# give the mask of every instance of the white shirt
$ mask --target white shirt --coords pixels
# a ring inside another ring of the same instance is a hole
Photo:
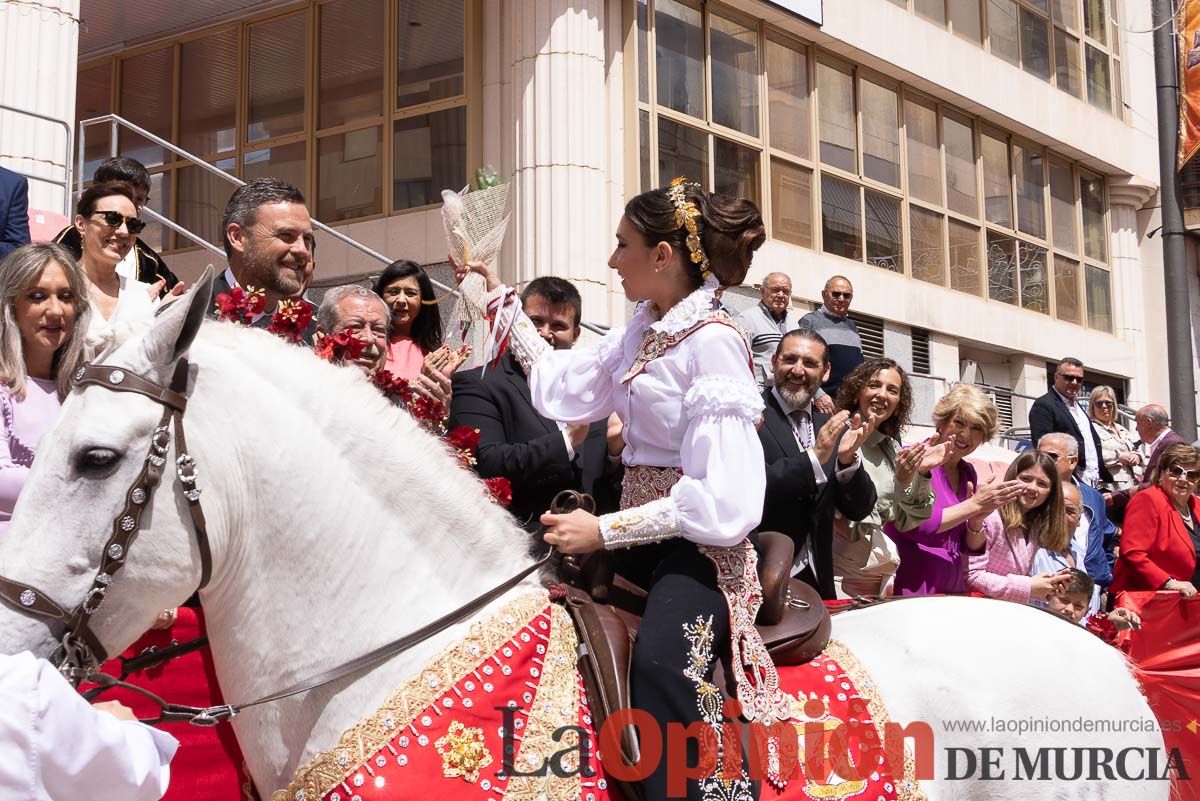
[[[116,344],[121,331],[153,318],[160,301],[151,297],[151,286],[118,272],[119,285],[117,306],[111,317],[106,320],[94,305],[85,341],[85,345],[94,357]]]
[[[169,734],[135,722],[121,721],[91,707],[49,663],[25,652],[12,656],[0,655],[0,798],[27,801],[156,801],[165,793],[169,779],[169,764],[179,744]]]
[[[1086,411],[1076,402],[1069,400],[1055,389],[1054,391],[1066,405],[1081,434],[1083,443],[1085,468],[1082,473],[1083,480],[1090,486],[1095,487],[1099,483],[1100,477],[1099,467],[1100,461],[1092,433],[1091,422]]]
[[[488,298],[509,298],[494,324],[503,331],[507,316],[515,315],[510,335],[514,354],[528,373],[532,403],[542,416],[568,423],[588,423],[604,419],[615,411],[624,424],[624,464],[682,468],[683,476],[670,488],[669,497],[599,518],[606,543],[633,543],[619,534],[633,532],[655,539],[679,536],[701,544],[729,546],[739,543],[760,523],[766,486],[764,458],[756,427],[764,406],[750,367],[750,352],[742,336],[730,325],[706,324],[647,364],[641,374],[624,384],[621,380],[634,361],[645,331],[672,334],[686,330],[713,310],[715,282],[710,280],[659,318],[649,303],[642,303],[625,327],[612,329],[600,342],[568,350],[551,350],[522,312],[514,294],[502,286]]]

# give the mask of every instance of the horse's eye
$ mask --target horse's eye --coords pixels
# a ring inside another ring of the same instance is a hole
[[[122,456],[119,452],[106,448],[88,448],[80,454],[78,461],[79,472],[86,475],[93,475],[103,473],[116,466]]]

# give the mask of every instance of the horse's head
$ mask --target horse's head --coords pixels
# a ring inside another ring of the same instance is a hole
[[[59,421],[41,440],[30,478],[24,486],[5,537],[0,541],[0,576],[35,587],[68,612],[76,608],[88,592],[101,565],[101,554],[127,501],[127,495],[147,463],[152,438],[164,415],[164,406],[141,394],[87,384],[77,387],[65,401]],[[200,581],[201,559],[175,469],[176,443],[173,435],[156,492],[148,493],[137,537],[90,625],[109,655],[126,646],[151,625],[159,610],[178,605],[194,591]],[[130,339],[104,358],[105,364],[166,387],[202,324],[211,293],[211,271],[184,297],[166,306],[145,333]],[[10,653],[27,649],[43,657],[53,651],[64,632],[61,624],[25,615],[11,606],[0,606],[0,652]]]

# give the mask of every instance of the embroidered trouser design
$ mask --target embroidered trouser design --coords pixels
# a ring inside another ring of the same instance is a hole
[[[632,686],[634,706],[649,713],[662,727],[664,757],[645,782],[648,799],[685,798],[697,801],[752,801],[755,797],[749,782],[743,779],[726,782],[720,778],[721,762],[719,752],[714,775],[702,781],[687,780],[685,794],[668,794],[668,768],[674,768],[677,778],[685,769],[685,765],[668,765],[666,744],[667,723],[679,724],[685,728],[696,722],[712,727],[718,747],[720,742],[722,696],[712,682],[717,657],[728,654],[730,635],[728,606],[724,595],[717,589],[715,571],[711,562],[689,541],[675,540],[656,546],[633,549],[624,554],[626,562],[640,562],[644,569],[657,562],[649,581],[646,613],[641,623],[632,656]],[[686,766],[696,766],[700,757],[698,740],[689,737],[686,752]]]

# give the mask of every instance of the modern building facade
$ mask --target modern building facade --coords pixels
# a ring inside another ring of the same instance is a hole
[[[1161,243],[1155,236],[1158,174],[1149,4],[1138,0],[825,0],[703,2],[699,0],[180,0],[41,0],[0,4],[6,59],[39,60],[37,86],[19,88],[11,68],[0,79],[1,101],[72,122],[112,112],[244,179],[271,174],[301,185],[316,217],[390,257],[442,263],[446,247],[439,211],[441,189],[462,189],[476,167],[489,163],[513,182],[512,220],[500,267],[513,282],[555,273],[580,285],[588,320],[620,323],[628,308],[606,260],[625,199],[679,175],[759,201],[770,234],[747,284],[776,269],[791,274],[798,307],[812,307],[829,275],[849,276],[868,344],[913,367],[928,398],[961,377],[1016,392],[1011,423],[1024,424],[1024,395],[1045,392],[1048,363],[1072,354],[1131,404],[1168,400]],[[120,131],[116,148],[147,163],[155,177],[151,206],[212,242],[231,186],[129,131]],[[0,163],[61,178],[64,135],[48,123],[0,113]],[[320,239],[317,280],[345,280],[378,271],[378,264],[332,239]],[[182,236],[154,226],[150,239],[184,275],[194,275],[214,258]],[[108,126],[93,126],[83,136],[85,175],[112,147]],[[60,209],[63,191],[46,182],[34,188],[44,208]]]

